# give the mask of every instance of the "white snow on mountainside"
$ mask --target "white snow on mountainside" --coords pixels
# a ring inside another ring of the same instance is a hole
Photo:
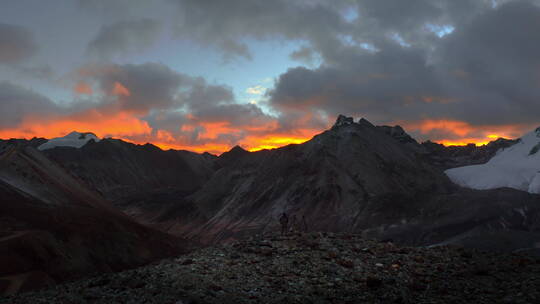
[[[59,137],[51,139],[37,148],[40,150],[44,150],[51,149],[57,147],[72,147],[79,148],[85,145],[88,141],[92,139],[97,142],[100,140],[95,134],[88,132],[82,133],[76,132],[72,132],[67,135],[63,137]]]
[[[481,190],[508,187],[533,193],[540,194],[540,127],[534,131],[527,134],[521,138],[519,142],[512,146],[498,151],[496,155],[485,164],[468,166],[450,169],[445,172],[453,182],[465,187]]]

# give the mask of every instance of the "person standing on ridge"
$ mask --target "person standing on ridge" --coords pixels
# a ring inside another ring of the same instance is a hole
[[[282,236],[286,234],[287,233],[288,219],[288,218],[285,212],[283,212],[279,219],[279,221],[281,225],[281,234]]]
[[[292,233],[293,233],[298,230],[297,229],[296,215],[293,214],[291,218],[290,230],[288,230]]]

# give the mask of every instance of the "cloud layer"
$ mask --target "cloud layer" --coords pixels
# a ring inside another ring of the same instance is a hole
[[[0,64],[12,64],[17,63],[29,58],[36,52],[38,48],[30,31],[23,27],[15,25],[0,23]]]
[[[96,37],[88,44],[88,51],[91,55],[106,58],[117,55],[121,55],[127,52],[136,52],[148,49],[156,42],[161,29],[161,24],[153,19],[145,18],[125,21],[120,21],[113,24],[102,26]]]

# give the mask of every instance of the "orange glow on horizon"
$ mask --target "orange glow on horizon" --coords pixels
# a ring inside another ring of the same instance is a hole
[[[121,139],[136,144],[143,144],[150,143],[162,149],[186,150],[200,153],[207,152],[218,155],[231,149],[234,145],[238,145],[251,152],[267,149],[273,149],[292,144],[302,144],[324,130],[307,128],[296,128],[289,133],[281,132],[277,120],[252,121],[247,125],[233,125],[227,121],[204,122],[189,114],[185,114],[188,122],[178,127],[178,134],[171,131],[153,129],[148,123],[129,112],[104,112],[97,110],[87,110],[82,112],[61,116],[48,117],[27,116],[17,128],[0,129],[0,138],[24,138],[29,139],[36,137],[52,138],[65,136],[72,131],[85,132],[94,132],[99,138],[110,137]],[[516,138],[522,134],[524,130],[530,130],[529,126],[516,125],[496,126],[473,126],[463,121],[441,120],[425,120],[414,122],[400,122],[407,132],[413,132],[425,134],[427,138],[431,137],[433,141],[447,146],[472,144],[483,145],[500,137],[507,138]],[[119,94],[126,94],[130,91],[119,83],[114,89]]]
[[[474,144],[477,146],[487,145],[490,142],[496,140],[500,138],[505,138],[509,139],[509,137],[502,136],[495,134],[489,134],[482,138],[466,138],[458,140],[445,140],[437,141],[437,143],[442,144],[446,146],[464,146],[470,144]]]
[[[401,122],[406,130],[417,131],[422,134],[428,135],[433,134],[441,134],[442,139],[433,139],[434,142],[448,146],[462,146],[470,144],[474,144],[477,146],[485,145],[499,138],[505,138],[509,139],[521,136],[525,130],[528,130],[530,126],[522,125],[497,125],[475,126],[463,121],[441,119],[439,120],[429,119],[415,122]]]
[[[64,136],[72,131],[87,132],[92,132],[99,137],[113,136],[126,137],[143,134],[151,134],[151,129],[147,123],[124,113],[120,113],[109,117],[105,117],[101,114],[95,111],[88,111],[79,115],[50,122],[36,122],[32,119],[28,119],[23,122],[21,127],[14,129],[8,129],[0,130],[0,138],[24,138],[29,139],[35,137],[51,138]]]
[[[254,139],[254,143],[248,146],[247,151],[254,152],[266,149],[273,149],[277,148],[291,144],[301,144],[311,139],[311,137],[288,137],[271,136],[267,137],[258,139]]]
[[[465,146],[470,144],[474,144],[475,146],[479,146],[486,145],[491,141],[486,141],[482,139],[473,139],[469,140],[457,140],[459,141],[446,140],[438,141],[436,142],[445,146]]]
[[[157,138],[152,143],[160,148],[165,149],[187,150],[200,153],[207,152],[218,155],[231,149],[235,144],[218,143],[216,136],[222,131],[235,132],[239,132],[239,129],[234,129],[222,123],[207,123],[203,124],[205,128],[214,127],[215,129],[201,135],[198,139],[210,141],[199,145],[192,145],[179,143],[168,131],[157,131]],[[303,143],[309,140],[321,130],[315,130],[307,129],[305,130],[296,130],[297,135],[277,134],[270,134],[257,136],[255,135],[248,136],[239,142],[238,145],[251,152],[267,149],[273,149],[285,146],[291,144],[298,144]],[[186,127],[186,129],[191,129],[191,127]]]
[[[419,130],[422,134],[426,134],[435,129],[448,131],[462,137],[464,137],[474,129],[467,123],[462,121],[448,120],[425,120],[417,123],[410,124],[411,128]]]

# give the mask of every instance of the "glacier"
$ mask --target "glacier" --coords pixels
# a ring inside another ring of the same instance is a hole
[[[51,149],[57,147],[69,147],[80,148],[85,145],[88,141],[93,140],[97,142],[100,140],[96,135],[90,132],[81,133],[74,131],[63,137],[59,137],[48,140],[47,142],[39,146],[38,145],[38,150],[44,150]]]
[[[514,145],[505,149],[499,150],[496,155],[485,164],[467,166],[449,169],[445,171],[448,177],[455,183],[462,186],[474,189],[482,190],[507,187],[525,191],[536,194],[540,194],[540,127],[535,130],[525,135]]]

